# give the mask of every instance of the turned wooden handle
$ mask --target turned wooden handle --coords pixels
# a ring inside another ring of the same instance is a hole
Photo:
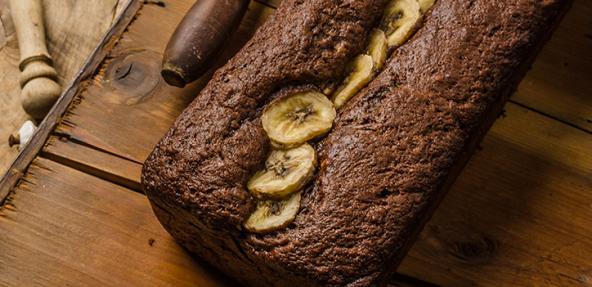
[[[12,18],[15,25],[19,45],[20,55],[20,62],[19,67],[21,71],[20,80],[20,84],[22,89],[21,98],[22,105],[24,109],[29,115],[38,120],[43,119],[58,98],[61,92],[61,88],[57,82],[58,77],[47,49],[45,35],[45,30],[42,11],[42,4],[41,0],[10,0],[10,6]]]
[[[163,65],[161,73],[167,83],[174,86],[183,87],[201,76],[212,66],[224,43],[238,26],[248,7],[250,0],[199,0],[191,7],[178,26],[169,41],[163,56]]]

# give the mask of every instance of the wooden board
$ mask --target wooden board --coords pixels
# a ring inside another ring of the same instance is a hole
[[[464,286],[476,284],[483,286],[497,286],[499,282],[529,285],[530,282],[546,283],[552,286],[576,286],[577,281],[570,281],[564,275],[583,279],[592,269],[592,261],[580,259],[579,252],[592,257],[592,157],[589,153],[592,148],[592,135],[520,106],[511,103],[506,106],[506,117],[498,120],[481,145],[483,149],[476,154],[455,184],[452,190],[424,231],[399,270],[402,274],[445,286]],[[44,154],[68,165],[64,158],[77,163],[77,168],[105,177],[94,170],[112,170],[111,177],[118,176],[122,179],[110,179],[126,184],[124,180],[138,183],[141,165],[106,155],[100,157],[85,151],[76,143],[52,138]],[[107,161],[113,166],[122,167],[115,171],[107,166]],[[550,256],[559,256],[561,261],[556,261]],[[577,245],[567,247],[573,240]]]
[[[592,83],[577,86],[577,95],[573,97],[574,106],[569,105],[553,110],[564,98],[563,92],[549,93],[544,97],[537,95],[549,91],[538,86],[558,78],[551,71],[560,71],[554,53],[566,49],[561,36],[555,36],[558,45],[549,44],[521,87],[519,93],[507,107],[507,117],[498,121],[483,143],[483,151],[477,153],[415,245],[399,270],[397,286],[474,286],[536,285],[549,286],[590,285],[592,261],[587,260],[592,254],[592,213],[592,135],[584,124],[590,99],[580,96],[592,89]],[[138,180],[141,164],[154,145],[186,104],[195,96],[204,81],[183,90],[168,87],[159,82],[157,62],[172,29],[193,1],[177,0],[164,6],[145,5],[96,75],[83,83],[84,90],[79,93],[64,119],[43,150],[42,156],[92,175],[139,191]],[[231,54],[272,11],[279,1],[265,1],[266,4],[252,2],[247,19],[234,43],[226,53]],[[584,36],[570,58],[579,64],[563,66],[569,72],[563,77],[566,82],[585,67],[592,68]],[[589,16],[573,9],[562,26],[574,24],[565,29],[585,34],[592,26],[584,26]],[[528,90],[522,88],[535,74],[538,79],[530,84],[537,88]],[[121,69],[128,70],[133,77],[113,77]],[[591,8],[592,2],[576,0],[576,7]],[[54,185],[51,189],[63,189],[62,185]],[[34,219],[23,219],[26,226]],[[133,208],[125,212],[140,213]],[[156,28],[153,19],[161,21]],[[18,205],[18,197],[10,201]],[[132,192],[122,187],[121,192]]]
[[[482,143],[482,151],[476,153],[425,229],[398,271],[444,286],[591,286],[592,280],[592,194],[592,135],[510,103],[507,107],[507,117],[497,121]]]
[[[193,1],[174,1],[163,7],[156,5],[145,5],[137,18],[109,56],[109,60],[102,67],[98,74],[79,98],[84,99],[72,107],[57,131],[58,133],[139,163],[143,162],[149,152],[184,107],[194,98],[209,76],[184,89],[167,86],[159,76],[161,56],[170,35]],[[232,39],[229,48],[225,50],[226,57],[236,52],[262,22],[273,10],[266,6],[253,1],[237,35]],[[125,77],[116,77],[119,69],[130,69]],[[155,27],[153,19],[159,19],[159,24]],[[101,118],[109,121],[97,120]]]
[[[25,174],[27,168],[40,151],[43,145],[46,141],[71,104],[75,95],[84,88],[82,85],[84,81],[92,76],[106,55],[117,42],[131,21],[135,18],[141,4],[139,1],[127,0],[121,10],[121,14],[116,18],[114,25],[102,39],[98,45],[89,56],[83,67],[72,81],[68,85],[63,88],[63,92],[45,118],[39,125],[33,136],[25,147],[20,152],[7,171],[0,179],[0,206],[12,189]]]
[[[588,0],[575,0],[572,8],[538,58],[529,74],[522,82],[516,94],[511,100],[555,119],[592,133],[592,85],[590,81],[592,77],[592,16],[592,2]]]
[[[74,0],[44,0],[43,4],[49,53],[53,56],[60,84],[64,85],[71,81],[80,69],[87,58],[113,23],[123,6],[123,0],[80,1]],[[18,153],[17,147],[9,147],[7,140],[10,134],[14,132],[29,118],[21,107],[19,80],[19,51],[14,26],[12,22],[8,0],[0,0],[0,115],[0,174],[3,174]]]
[[[153,215],[145,196],[46,159],[37,159],[32,165],[25,179],[18,187],[8,203],[0,211],[0,286],[205,286],[230,286],[229,282],[211,269],[189,256],[164,230]]]
[[[172,286],[229,287],[238,285],[198,259],[193,258],[178,245],[159,224],[151,209],[147,198],[143,195],[47,159],[38,158],[33,163],[27,175],[0,211],[0,275],[0,286]],[[407,281],[418,282],[402,276],[398,282],[394,282],[392,286],[413,286]]]

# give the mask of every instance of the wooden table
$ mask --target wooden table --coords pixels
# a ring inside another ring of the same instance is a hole
[[[158,76],[161,55],[169,35],[193,0],[127,2],[121,17],[41,127],[41,131],[20,155],[0,184],[0,199],[9,194],[0,210],[0,286],[230,286],[234,284],[180,248],[156,221],[138,182],[142,162],[179,113],[194,97],[207,79],[183,89],[167,87]],[[496,123],[463,173],[398,270],[392,285],[404,286],[592,286],[592,129],[592,1],[576,0],[574,6],[507,106],[505,116]],[[274,9],[279,1],[261,1],[251,2],[247,17],[225,52],[227,56],[235,52]]]
[[[116,17],[121,11],[122,6],[118,4],[120,0],[83,1],[75,0],[43,0],[44,15],[48,48],[54,62],[54,66],[58,74],[58,81],[62,86],[71,81],[82,67],[86,59],[110,27]],[[10,147],[7,140],[10,134],[15,133],[29,117],[21,107],[21,91],[19,83],[19,49],[8,0],[0,0],[0,159],[0,175],[4,173],[18,154],[17,146]]]

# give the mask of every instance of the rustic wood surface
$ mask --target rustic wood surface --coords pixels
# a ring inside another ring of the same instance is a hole
[[[227,281],[209,268],[193,259],[162,229],[153,215],[147,200],[143,195],[46,159],[37,159],[30,168],[26,178],[15,191],[10,200],[0,211],[0,275],[0,286],[213,286],[230,286]]]
[[[197,82],[183,89],[168,86],[159,76],[161,56],[169,37],[182,17],[193,1],[185,1],[169,1],[165,7],[157,5],[146,5],[141,9],[140,15],[130,27],[113,51],[93,81],[81,96],[82,100],[76,103],[65,117],[62,125],[58,127],[57,132],[64,136],[131,160],[141,164],[158,140],[166,131],[182,109],[192,100],[209,77],[205,76]],[[257,2],[252,2],[242,24],[225,53],[226,58],[232,54],[245,43],[255,30],[274,10]],[[96,114],[109,121],[96,120]],[[160,19],[158,25],[154,25],[154,18]]]
[[[16,158],[11,164],[9,169],[0,179],[0,205],[10,192],[24,175],[28,166],[40,152],[43,145],[65,113],[79,91],[83,89],[83,82],[92,77],[107,54],[117,42],[129,24],[135,17],[142,3],[138,1],[129,0],[122,3],[123,6],[121,15],[117,16],[116,20],[113,26],[103,38],[88,58],[83,67],[76,76],[64,89],[63,93],[49,113],[41,123],[28,144],[21,150]]]
[[[145,198],[131,190],[140,191],[138,181],[141,164],[154,145],[183,108],[195,95],[208,77],[186,89],[169,88],[158,78],[158,60],[171,32],[192,0],[165,1],[166,5],[145,5],[94,77],[82,83],[84,90],[77,96],[61,123],[51,137],[36,162],[2,210],[0,229],[14,233],[6,243],[0,242],[0,274],[8,273],[6,286],[17,286],[22,278],[52,285],[67,285],[70,276],[92,285],[98,282],[133,285],[167,284],[172,275],[189,279],[175,282],[179,285],[190,283],[216,287],[221,278],[193,262],[175,265],[168,262],[188,262],[185,253],[179,251],[154,220]],[[576,0],[574,6],[506,108],[506,116],[498,121],[484,140],[481,151],[477,152],[400,267],[396,286],[592,286],[592,160],[592,100],[591,95],[592,47],[592,1]],[[279,1],[252,2],[247,18],[226,54],[231,54],[273,10]],[[155,255],[144,249],[141,237],[151,232],[161,235],[155,242],[166,242],[167,249]],[[129,255],[114,266],[108,252]],[[78,260],[69,248],[81,248],[81,254],[92,257]],[[137,272],[135,281],[120,272],[129,263],[128,272]],[[144,266],[164,266],[158,274],[149,273]],[[28,257],[41,251],[43,259],[40,263]],[[130,227],[135,231],[132,237],[125,233]],[[70,231],[77,240],[64,238]],[[96,258],[89,255],[89,249],[98,252]],[[97,237],[109,243],[99,244]]]
[[[60,84],[64,85],[73,79],[90,53],[96,46],[121,10],[123,0],[80,1],[74,0],[44,0],[44,17],[45,15],[48,48],[53,59],[59,76]],[[28,117],[21,107],[20,97],[19,76],[19,52],[14,25],[11,18],[8,0],[0,0],[0,115],[0,175],[4,173],[19,151],[14,147],[9,147],[7,143],[8,136],[17,130]]]
[[[564,19],[551,40],[543,50],[534,65],[532,70],[523,81],[512,101],[539,112],[560,121],[592,133],[592,84],[590,84],[592,63],[592,7],[591,1],[583,0],[576,0],[571,9],[568,16]]]
[[[145,196],[120,186],[47,159],[38,158],[32,164],[25,179],[12,194],[0,211],[0,275],[0,286],[192,286],[209,287],[238,285],[198,259],[193,258],[178,245],[158,223]],[[414,279],[402,278],[395,286],[413,286],[405,283]]]
[[[398,271],[446,286],[592,286],[592,198],[592,135],[517,105],[507,104],[507,118],[498,120],[482,144],[482,151],[476,153],[430,221]]]

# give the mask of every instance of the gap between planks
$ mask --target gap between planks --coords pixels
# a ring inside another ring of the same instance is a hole
[[[586,204],[592,204],[592,198],[583,191],[592,186],[592,182],[586,181],[592,162],[590,158],[579,156],[592,147],[585,140],[589,135],[576,128],[569,127],[515,104],[510,103],[506,106],[507,118],[498,121],[483,142],[484,150],[478,153],[465,170],[433,219],[427,226],[399,270],[404,275],[444,285],[473,284],[477,278],[487,275],[492,277],[500,274],[489,269],[501,265],[505,273],[524,272],[522,276],[514,275],[515,280],[528,283],[524,276],[532,276],[530,280],[547,280],[559,284],[564,282],[552,276],[553,269],[546,269],[537,273],[528,267],[512,266],[540,259],[552,268],[558,269],[557,263],[547,262],[543,255],[558,248],[558,243],[551,238],[571,239],[566,230],[580,225],[585,226],[585,219],[572,217],[572,224],[560,223],[561,213],[570,212],[584,216],[589,212]],[[137,164],[128,170],[120,159],[100,153],[96,155],[88,152],[86,147],[53,137],[44,152],[45,157],[51,154],[61,159],[68,157],[66,164],[82,165],[91,172],[99,170],[117,173],[117,178],[138,182],[141,166]],[[581,262],[578,267],[564,266],[561,272],[571,276],[591,266]],[[536,249],[522,247],[525,240],[532,236],[537,239],[530,242]],[[498,219],[502,214],[511,219],[508,229]],[[590,238],[580,237],[580,245],[585,247],[592,246]],[[546,208],[552,208],[557,215],[540,212]],[[578,260],[571,254],[564,254],[566,260]],[[518,208],[527,201],[532,207],[525,209]],[[545,233],[548,228],[554,229],[555,237]],[[548,222],[549,226],[542,228],[540,221]],[[506,205],[515,206],[509,211],[504,211]],[[484,228],[480,222],[493,222]],[[444,269],[447,265],[454,273]],[[453,274],[457,272],[466,273],[462,275]],[[471,190],[481,190],[478,194]],[[481,218],[475,221],[468,218]],[[545,202],[538,205],[534,202]]]
[[[6,239],[0,242],[0,269],[4,273],[0,278],[0,286],[15,286],[35,284],[41,286],[67,286],[83,283],[89,286],[199,286],[217,287],[238,286],[234,282],[197,258],[193,258],[167,234],[153,215],[149,204],[145,197],[124,188],[48,159],[37,158],[32,164],[29,172],[0,212],[0,229],[8,231]],[[431,287],[437,286],[405,275],[396,274],[388,287]]]
[[[46,148],[41,154],[41,157],[84,173],[126,188],[131,191],[143,194],[140,184],[140,176],[142,165],[132,161],[106,153],[93,147],[79,144],[62,137],[54,135],[49,138]],[[390,287],[433,287],[438,285],[407,275],[396,273],[391,280],[389,284]],[[78,157],[72,157],[72,154],[81,155]]]
[[[45,149],[41,152],[40,156],[99,178],[130,189],[137,192],[142,193],[141,187],[139,181],[142,165],[138,163],[106,152],[92,146],[77,143],[66,138],[53,135],[50,137],[46,145]],[[71,154],[79,154],[79,157],[72,157]],[[51,152],[46,151],[51,149]]]
[[[521,102],[511,98],[507,102],[512,103],[536,113],[537,113],[552,120],[554,120],[561,123],[573,128],[577,129],[592,136],[592,131],[589,130],[578,125],[568,121],[549,113],[545,112],[541,110],[527,105]]]
[[[135,176],[131,175],[127,175],[125,176],[120,177],[123,178],[120,180],[127,180]],[[92,146],[87,146],[87,148],[91,148],[92,150]],[[89,164],[89,165],[87,166],[91,167],[93,166]],[[110,176],[107,174],[103,175],[106,176]],[[137,170],[139,170],[137,166],[136,169]],[[135,173],[139,174],[139,172],[137,172]],[[543,114],[543,116],[547,116],[545,115]],[[86,163],[84,164],[88,164],[89,163]],[[99,149],[98,149],[96,150],[101,150]],[[70,159],[69,159],[67,160],[72,160]],[[72,163],[70,164],[75,164],[73,163]],[[538,114],[540,114],[539,112]],[[76,144],[75,142],[74,144]],[[77,164],[79,164],[78,162]]]
[[[94,71],[98,68],[107,54],[119,39],[119,37],[125,30],[135,17],[137,12],[141,6],[140,1],[129,0],[126,4],[114,25],[104,37],[85,62],[82,69],[78,73],[72,82],[68,85],[54,106],[40,125],[30,141],[20,153],[0,180],[0,208],[7,197],[25,173],[28,167],[39,153],[51,133],[58,124],[64,114],[77,93],[78,93],[82,81],[90,77]]]

